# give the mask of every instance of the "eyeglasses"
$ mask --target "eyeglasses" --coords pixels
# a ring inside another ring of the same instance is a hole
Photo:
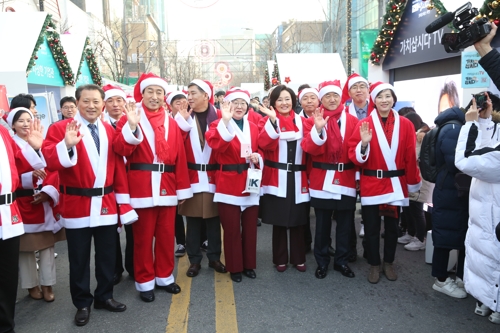
[[[349,89],[356,90],[365,90],[369,88],[365,85],[363,84],[361,85],[354,85]]]
[[[246,105],[246,102],[231,102],[233,106],[234,105],[236,107],[246,107],[247,103]]]
[[[62,108],[64,110],[69,111],[67,110],[72,110],[76,109],[76,106],[66,106]]]

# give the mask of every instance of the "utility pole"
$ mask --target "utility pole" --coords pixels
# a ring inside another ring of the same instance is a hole
[[[346,21],[347,27],[346,31],[347,35],[347,66],[347,76],[351,75],[351,71],[352,71],[351,67],[352,55],[352,39],[351,41],[352,33],[352,18],[351,20],[352,12],[352,0],[347,0],[347,17]]]

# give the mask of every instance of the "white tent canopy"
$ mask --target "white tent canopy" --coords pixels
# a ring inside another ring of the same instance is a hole
[[[60,35],[61,43],[66,53],[67,58],[70,66],[73,72],[74,78],[76,79],[82,55],[84,51],[86,39],[86,36],[81,34],[68,34],[64,35]]]

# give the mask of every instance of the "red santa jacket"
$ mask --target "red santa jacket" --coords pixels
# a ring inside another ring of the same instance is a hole
[[[244,118],[253,123],[257,126],[262,118],[263,118],[262,115],[261,115],[254,110],[252,109],[251,109],[245,114]]]
[[[235,171],[224,171],[224,165],[246,164],[250,163],[246,159],[241,157],[241,144],[250,144],[250,149],[253,153],[257,152],[258,129],[256,125],[245,119],[243,125],[243,131],[241,131],[237,124],[231,119],[227,127],[220,119],[211,123],[210,129],[206,134],[206,139],[208,143],[212,148],[215,161],[221,165],[220,170],[216,172],[216,191],[214,197],[214,202],[222,202],[228,204],[245,207],[253,206],[259,204],[259,194],[241,193],[246,190],[247,173],[247,169],[243,169],[241,172]]]
[[[127,158],[127,175],[130,191],[130,203],[133,208],[143,208],[159,206],[177,206],[179,200],[183,200],[192,197],[192,191],[190,185],[183,139],[181,132],[176,122],[169,116],[165,115],[165,136],[169,149],[168,160],[159,163],[155,152],[155,134],[150,122],[144,113],[147,111],[141,110],[142,115],[139,123],[137,138],[132,132],[125,116],[119,120],[116,128],[117,134],[114,139],[114,148],[117,153]],[[147,164],[157,166],[159,171],[153,171],[133,170],[138,166]],[[157,112],[165,112],[163,108]]]
[[[0,239],[7,239],[18,236],[24,233],[23,221],[18,207],[17,200],[13,200],[13,192],[19,187],[19,173],[24,173],[33,170],[40,169],[45,167],[45,163],[31,147],[27,142],[20,148],[10,136],[9,132],[2,126],[0,126],[0,197],[4,202],[0,207]]]
[[[188,166],[188,170],[191,187],[193,193],[199,193],[204,192],[215,193],[215,172],[216,162],[212,153],[212,149],[208,144],[205,137],[205,145],[203,149],[201,149],[199,133],[197,129],[196,121],[191,116],[186,120],[178,113],[175,118],[175,119],[185,138],[184,141],[184,145]],[[214,108],[210,108],[208,112],[215,112],[217,115],[217,119],[221,117],[220,111]],[[207,124],[205,131],[208,132],[209,129]]]
[[[295,116],[295,123],[299,132],[280,132],[279,119],[276,119],[277,125],[277,130],[275,130],[268,117],[263,117],[259,123],[259,146],[264,154],[264,160],[287,164],[287,142],[295,140],[297,143],[294,165],[306,165],[306,155],[303,151],[301,145],[303,137],[303,123],[307,120],[291,111],[291,116]],[[262,194],[269,194],[284,198],[287,192],[287,171],[271,167],[265,167],[263,171],[262,184]],[[295,171],[295,188],[296,204],[310,201],[307,176],[306,171]]]
[[[392,110],[395,117],[395,123],[391,143],[388,143],[376,109],[368,117],[359,122],[349,141],[349,159],[361,167],[360,188],[361,203],[365,205],[388,204],[399,206],[409,206],[408,192],[417,192],[422,184],[417,164],[415,152],[416,140],[413,124],[408,119],[399,116],[397,112]],[[373,134],[364,156],[361,155],[360,125],[366,121]],[[395,177],[384,177],[384,172],[391,170],[405,174]],[[377,175],[366,175],[367,170]]]
[[[327,157],[328,144],[326,144],[327,140],[333,140],[327,136],[324,129],[321,138],[314,127],[314,118],[308,118],[304,125],[304,138],[301,144],[304,151],[309,154],[312,163],[312,167],[309,176],[310,195],[315,198],[340,200],[342,195],[356,197],[356,168],[350,160],[348,155],[349,151],[348,141],[352,134],[357,128],[358,119],[344,110],[339,118],[340,122],[340,132],[343,140],[341,157],[336,170],[329,170],[321,167],[331,163]],[[335,122],[333,126],[338,126]]]
[[[90,227],[94,227],[117,224],[118,218],[117,204],[128,205],[130,200],[123,161],[123,158],[113,151],[112,142],[115,129],[109,124],[98,120],[96,124],[98,129],[100,147],[98,152],[86,121],[77,113],[74,118],[77,123],[81,124],[80,133],[84,135],[82,139],[72,150],[73,154],[71,158],[64,141],[67,124],[73,119],[64,120],[53,124],[48,130],[42,149],[47,162],[47,170],[52,171],[58,171],[60,183],[60,205],[61,223],[65,228],[72,229]],[[82,191],[82,189],[95,189],[103,194],[96,196],[88,196],[69,194]],[[129,210],[125,216],[121,216],[122,220],[134,221],[138,218],[134,210]]]

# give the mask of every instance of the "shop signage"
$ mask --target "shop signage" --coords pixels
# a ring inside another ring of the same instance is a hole
[[[80,69],[80,74],[76,82],[75,87],[79,87],[81,85],[90,84],[94,84],[88,63],[86,59],[84,59]]]
[[[65,86],[65,84],[55,60],[49,48],[48,42],[44,36],[44,41],[42,42],[41,47],[36,54],[38,58],[35,62],[35,64],[32,68],[27,78],[27,82],[31,84],[35,84],[51,86],[57,86],[61,87]]]
[[[451,31],[447,26],[430,34],[425,33],[425,27],[436,20],[436,13],[435,9],[429,10],[427,8],[429,2],[420,0],[409,0],[397,29],[390,47],[383,63],[383,69],[386,70],[414,65],[459,56],[459,53],[446,53],[440,42],[443,34]]]

